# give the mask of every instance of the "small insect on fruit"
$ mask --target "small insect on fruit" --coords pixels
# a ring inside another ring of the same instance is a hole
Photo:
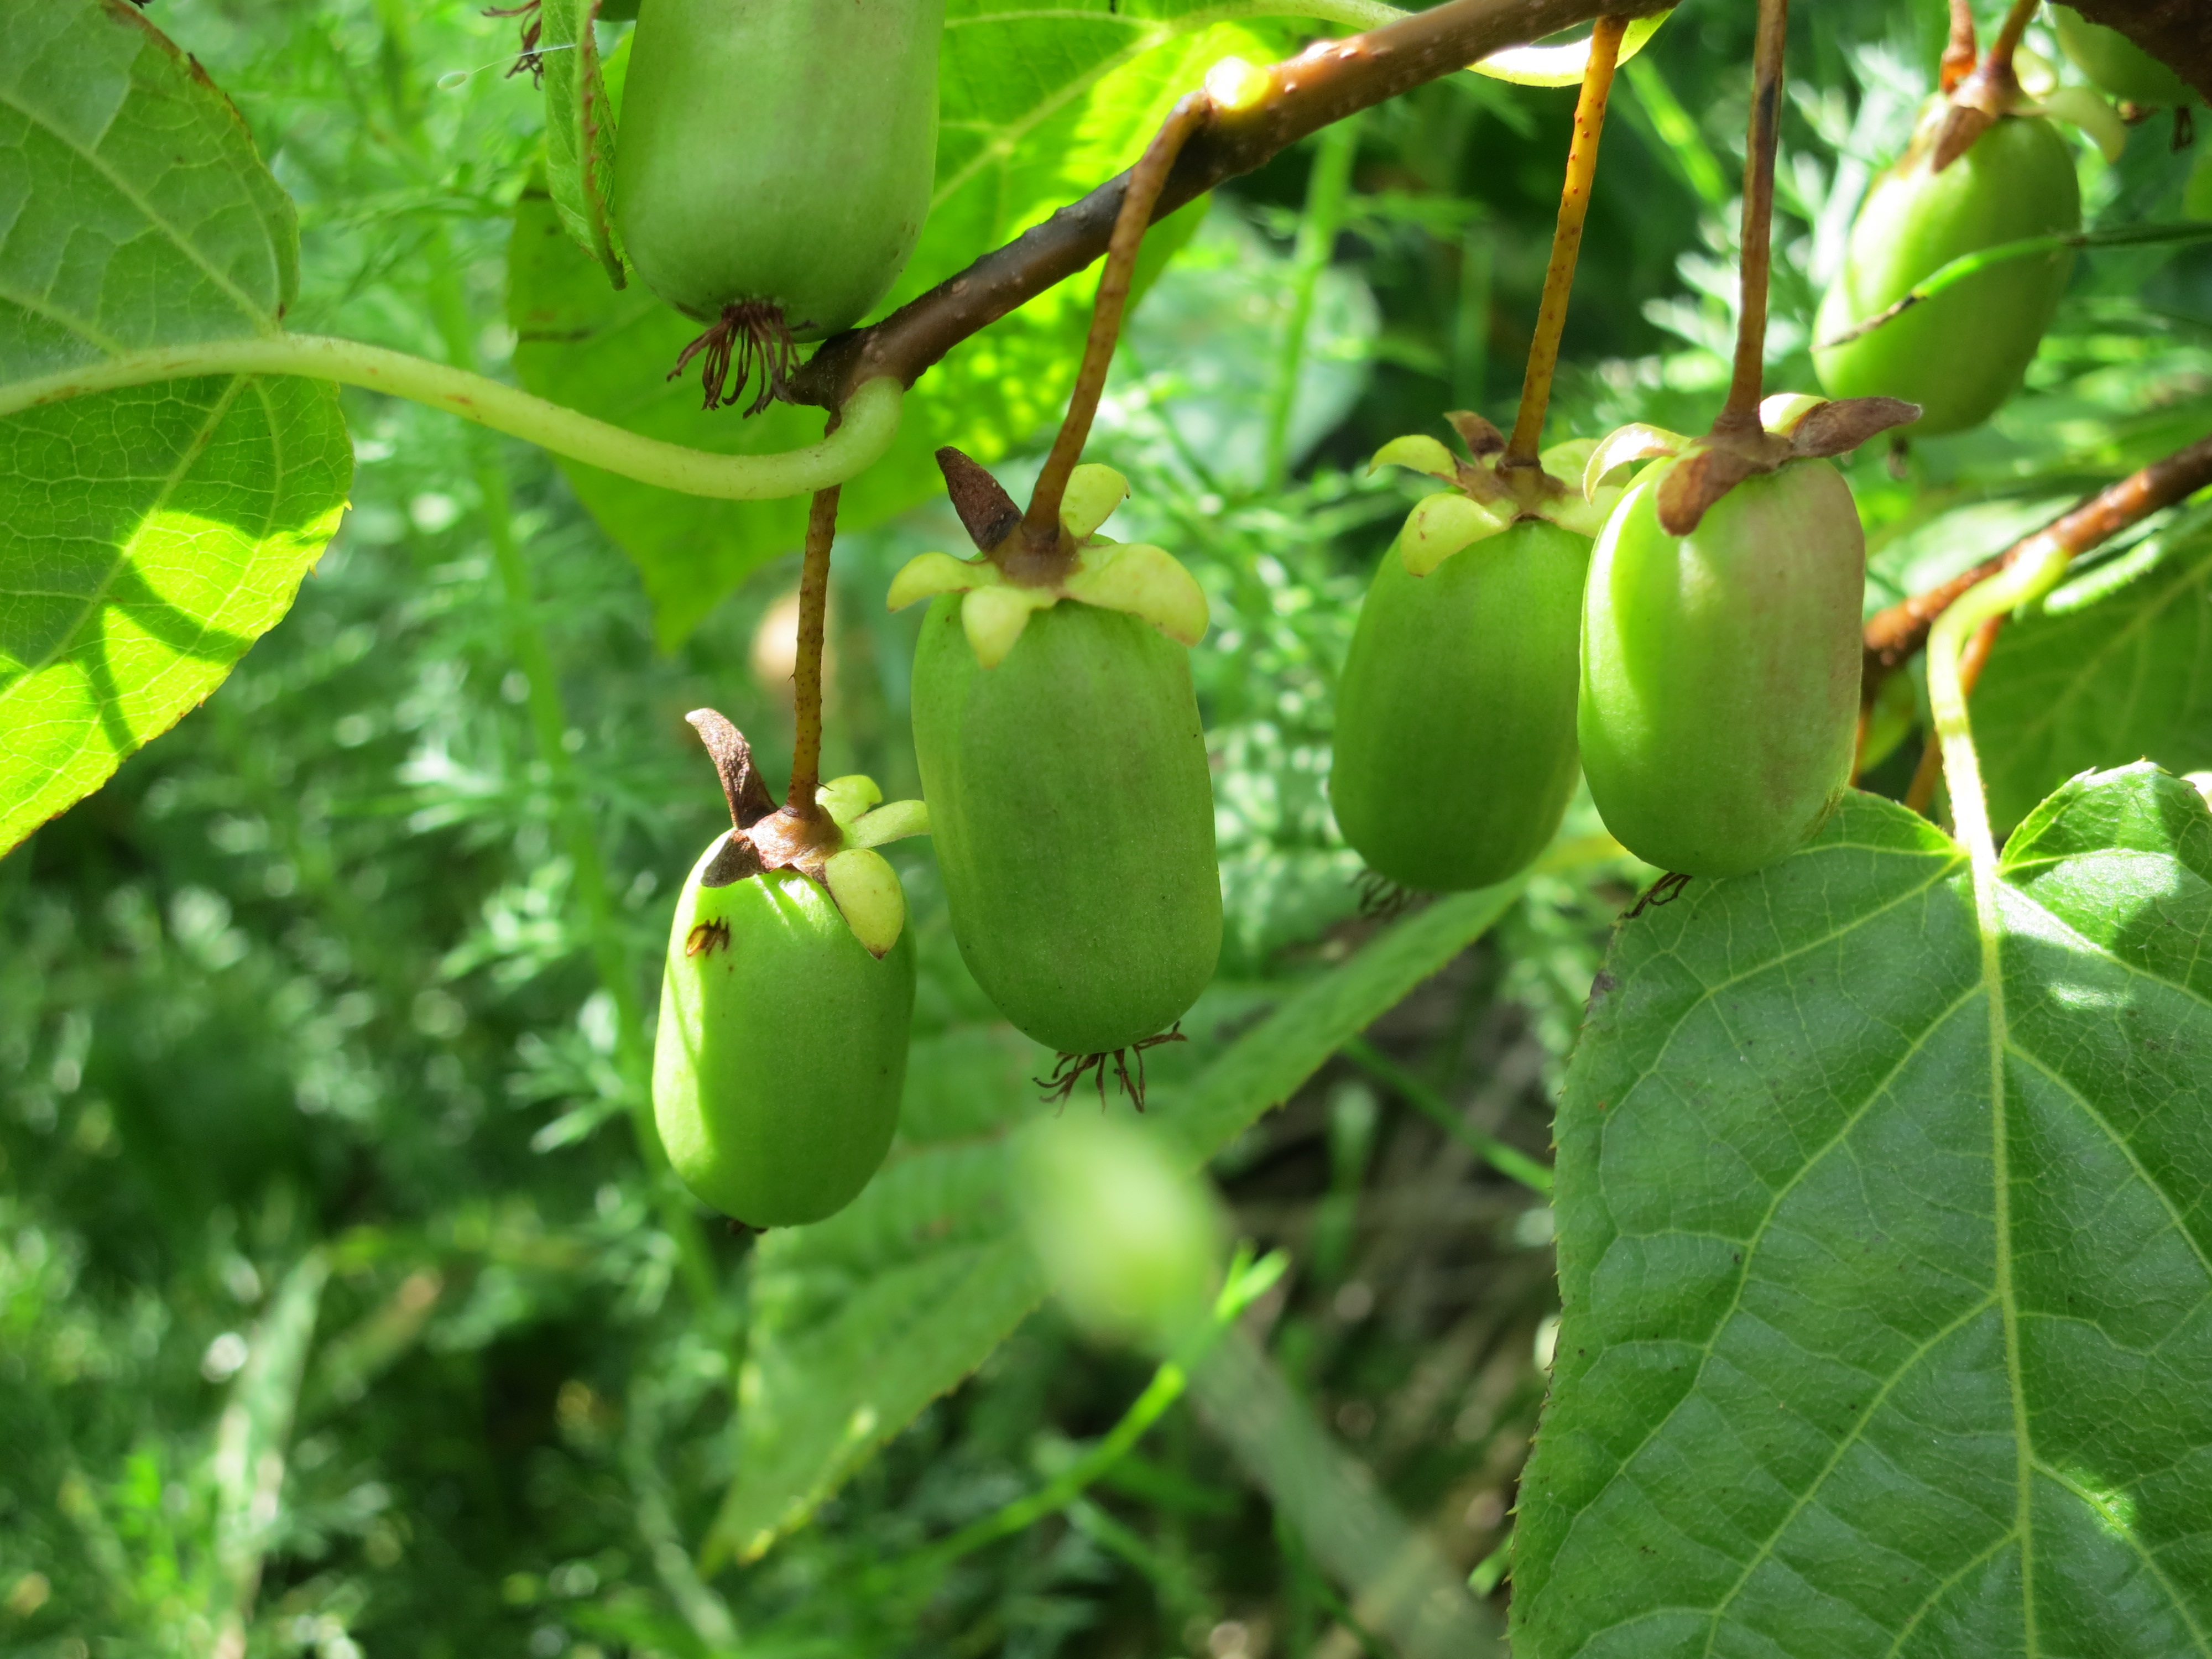
[[[754,1228],[817,1221],[852,1201],[880,1164],[890,1143],[902,1091],[915,988],[915,968],[895,873],[870,847],[924,825],[918,802],[866,810],[878,797],[865,778],[841,779],[822,788],[823,813],[805,826],[771,806],[741,736],[720,716],[704,709],[693,714],[724,771],[733,826],[705,849],[679,896],[672,927],[654,1056],[653,1097],[657,1127],[676,1172],[702,1200]]]
[[[1913,287],[1955,258],[2010,241],[2080,230],[2081,203],[2072,155],[2047,118],[2002,115],[1947,167],[1935,166],[1945,105],[1939,101],[1904,157],[1874,184],[1850,231],[1842,270],[1820,305],[1814,337],[1835,342],[1902,300]],[[2018,386],[2067,286],[2075,258],[2069,248],[2001,262],[1847,340],[1816,347],[1814,357],[1820,384],[1834,397],[1889,396],[1919,403],[1924,412],[1906,435],[1929,436],[1962,430],[1987,419]]]
[[[635,27],[617,143],[613,210],[627,252],[647,286],[665,301],[710,325],[678,363],[704,354],[708,407],[723,399],[724,380],[734,370],[731,402],[750,378],[759,386],[751,412],[768,406],[794,362],[793,342],[821,338],[854,324],[890,288],[912,252],[927,210],[934,173],[940,0],[643,0]]]

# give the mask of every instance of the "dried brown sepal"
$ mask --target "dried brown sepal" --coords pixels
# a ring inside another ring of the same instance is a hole
[[[1479,462],[1504,452],[1507,447],[1506,435],[1488,419],[1473,411],[1459,410],[1447,413],[1445,418],[1459,435],[1473,458]]]
[[[1790,432],[1792,454],[1796,458],[1831,457],[1850,453],[1882,432],[1910,424],[1919,418],[1923,409],[1916,404],[1887,396],[1831,400],[1809,410]]]
[[[701,878],[702,885],[709,888],[723,887],[764,872],[765,866],[758,852],[745,832],[733,830],[724,840],[718,853]]]
[[[775,802],[754,763],[749,744],[738,727],[717,710],[703,708],[692,711],[684,717],[698,733],[715,764],[728,803],[733,828],[743,831],[776,810]]]
[[[818,879],[824,879],[824,867],[830,857],[842,848],[842,833],[826,812],[803,816],[787,806],[775,811],[750,826],[745,832],[765,869],[794,869]]]
[[[987,469],[953,447],[946,446],[935,451],[935,459],[945,479],[952,506],[977,549],[987,553],[1006,541],[1022,520],[1022,509]]]
[[[1372,869],[1363,871],[1356,882],[1358,915],[1365,919],[1389,921],[1402,915],[1414,904],[1421,895]]]
[[[1701,447],[1692,451],[1668,471],[1658,485],[1656,504],[1658,522],[1670,536],[1683,537],[1693,532],[1709,509],[1744,478],[1774,468],[1735,445]]]
[[[506,73],[507,79],[527,70],[537,85],[543,85],[544,64],[539,48],[543,26],[541,0],[525,0],[525,3],[507,8],[488,7],[482,15],[493,18],[522,17],[519,56]]]
[[[798,349],[780,307],[769,301],[737,301],[725,307],[720,317],[684,348],[666,378],[672,381],[681,377],[695,357],[702,358],[702,407],[708,410],[737,403],[749,383],[757,381],[758,391],[742,413],[748,417],[761,414],[778,400],[789,400],[791,378],[799,365]]]
[[[1677,900],[1693,878],[1691,875],[1680,872],[1669,872],[1658,878],[1622,918],[1623,921],[1637,919],[1649,908],[1663,908]]]
[[[1107,1071],[1110,1064],[1120,1086],[1140,1114],[1144,1111],[1147,1091],[1144,1051],[1166,1043],[1188,1042],[1178,1024],[1174,1028],[1119,1049],[1085,1054],[1061,1052],[1050,1075],[1031,1080],[1044,1091],[1043,1101],[1064,1105],[1087,1075],[1095,1079],[1101,1108],[1105,1107]],[[1136,1068],[1133,1078],[1128,1066],[1130,1056],[1135,1056]]]

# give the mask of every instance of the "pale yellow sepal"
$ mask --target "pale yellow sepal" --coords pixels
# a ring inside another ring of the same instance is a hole
[[[1239,57],[1232,56],[1222,59],[1207,70],[1203,85],[1207,96],[1218,110],[1235,113],[1257,107],[1273,89],[1273,79],[1265,70]]]
[[[1796,393],[1778,393],[1765,398],[1759,407],[1759,417],[1763,429],[1784,436],[1791,435],[1805,416],[1828,399],[1815,394]]]
[[[1682,434],[1637,422],[1617,429],[1598,443],[1583,468],[1581,485],[1585,500],[1594,501],[1614,471],[1639,460],[1679,453],[1691,441]]]
[[[926,803],[917,799],[891,802],[866,813],[846,828],[846,846],[860,848],[877,847],[910,836],[930,833],[929,814]]]
[[[974,586],[963,602],[962,619],[966,635],[982,667],[996,667],[1014,647],[1033,611],[1052,606],[1061,597],[1055,590],[1008,585]]]
[[[2129,129],[2118,112],[2108,100],[2092,88],[2070,85],[2056,89],[2040,99],[2039,106],[2032,112],[2072,125],[2095,143],[2107,164],[2118,161],[2128,143]]]
[[[1573,487],[1537,508],[1538,515],[1565,530],[1593,538],[1599,533],[1624,490],[1617,486],[1604,486],[1587,498]],[[1579,480],[1599,445],[1595,439],[1569,440],[1544,451],[1539,459],[1546,475],[1559,480]]]
[[[866,775],[849,775],[831,781],[817,787],[816,799],[842,830],[849,830],[854,822],[884,799],[880,787]]]
[[[1131,493],[1126,477],[1115,469],[1101,464],[1085,463],[1073,468],[1070,475],[1062,501],[1060,517],[1063,531],[1079,543],[1097,531]]]
[[[945,592],[966,591],[997,577],[996,569],[985,559],[963,561],[940,551],[922,553],[909,561],[893,578],[887,598],[887,608],[893,611]]]
[[[1499,533],[1510,525],[1510,517],[1500,517],[1458,493],[1446,490],[1422,499],[1409,514],[1398,539],[1398,553],[1408,573],[1417,577],[1428,575],[1446,559],[1475,542]]]
[[[1205,636],[1210,620],[1207,599],[1197,581],[1174,556],[1156,546],[1134,543],[1085,549],[1076,571],[1065,584],[1066,596],[1090,605],[1138,616],[1170,638],[1186,646],[1194,646]]]
[[[1413,434],[1393,439],[1376,452],[1367,469],[1370,474],[1386,465],[1400,466],[1451,483],[1456,481],[1458,463],[1449,449],[1438,441],[1430,436]]]
[[[1583,81],[1589,61],[1590,41],[1585,40],[1553,46],[1528,46],[1507,48],[1468,66],[1477,74],[1522,85],[1542,87],[1578,86]],[[1624,63],[1640,51],[1672,12],[1632,21],[1625,32],[1617,62]]]
[[[832,896],[857,940],[878,959],[893,949],[903,928],[907,911],[902,889],[895,869],[879,854],[865,848],[850,848],[830,857],[823,865],[823,878]]]

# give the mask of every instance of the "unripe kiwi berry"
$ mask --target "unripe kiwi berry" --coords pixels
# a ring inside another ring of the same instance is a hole
[[[1607,828],[1638,857],[1668,872],[1714,878],[1752,872],[1786,856],[1809,837],[1840,799],[1850,777],[1861,678],[1860,624],[1864,580],[1864,538],[1848,486],[1826,460],[1804,459],[1744,479],[1711,507],[1689,536],[1672,537],[1659,525],[1655,495],[1673,460],[1650,466],[1621,500],[1596,542],[1585,599],[1578,727],[1583,769]]]
[[[2113,97],[2143,106],[2182,106],[2196,101],[2195,90],[2168,66],[2142,49],[2121,31],[2089,21],[2071,7],[2057,3],[2050,8],[2058,41],[2066,56],[2100,89]]]
[[[1815,340],[1832,339],[1883,310],[1952,259],[2006,242],[2081,228],[2081,203],[2072,155],[2047,118],[2005,115],[1941,173],[1935,171],[1929,126],[1902,161],[1875,181],[1852,227],[1841,272],[1823,298],[1814,327]],[[1987,419],[2018,386],[2057,308],[2074,266],[2071,249],[2002,262],[1911,307],[1859,337],[1814,353],[1820,381],[1833,397],[1891,396],[1922,404],[1923,414],[1905,433],[1925,437],[1964,429]]]
[[[1462,891],[1504,880],[1529,863],[1555,834],[1577,776],[1576,715],[1578,646],[1590,539],[1535,517],[1453,553],[1425,576],[1412,575],[1395,549],[1385,555],[1364,602],[1339,687],[1330,795],[1340,828],[1372,871],[1408,889]]]
[[[912,943],[904,932],[880,959],[861,944],[822,884],[794,869],[770,870],[714,886],[705,880],[732,836],[726,833],[706,849],[681,891],[672,929],[654,1056],[653,1091],[656,1123],[673,1168],[693,1194],[724,1213],[757,1229],[817,1221],[845,1206],[866,1185],[886,1154],[895,1128],[904,1075],[915,982]]]
[[[819,338],[854,324],[889,289],[916,244],[933,185],[940,0],[643,0],[634,33],[617,145],[614,213],[629,255],[648,289],[693,318],[716,319],[729,305],[752,302],[777,307],[793,339]]]
[[[1136,616],[1065,598],[1029,615],[1010,651],[993,667],[981,665],[962,620],[965,594],[947,592],[932,601],[915,652],[913,686],[914,740],[953,930],[963,958],[983,989],[1018,1029],[1064,1054],[1097,1054],[1127,1048],[1172,1026],[1211,979],[1222,928],[1210,775],[1186,649]]]

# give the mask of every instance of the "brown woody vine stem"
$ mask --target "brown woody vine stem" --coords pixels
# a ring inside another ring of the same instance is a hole
[[[1324,41],[1267,70],[1268,89],[1233,113],[1220,113],[1183,147],[1152,210],[1155,221],[1228,179],[1261,167],[1290,144],[1357,111],[1376,105],[1498,51],[1613,14],[1632,18],[1668,10],[1670,0],[1449,0],[1444,3],[1347,40]],[[828,341],[792,381],[794,401],[836,408],[852,390],[874,376],[891,376],[907,386],[963,340],[1080,270],[1105,252],[1128,181],[1125,173],[876,324]]]
[[[1741,239],[1741,301],[1738,335],[1732,378],[1726,404],[1714,428],[1756,435],[1760,430],[1759,411],[1763,389],[1763,360],[1768,313],[1772,204],[1788,18],[1788,0],[1760,0],[1754,48],[1754,86],[1747,138]]]
[[[1627,20],[1615,15],[1597,19],[1578,100],[1554,238],[1534,335],[1528,355],[1517,417],[1500,463],[1501,466],[1535,466],[1583,229],[1590,201],[1607,105]]]
[[[2010,566],[2058,551],[2070,561],[2148,516],[2212,484],[2212,437],[2207,437],[2154,463],[2096,493],[2057,520],[1990,559],[1933,589],[1890,606],[1869,621],[1863,633],[1863,708],[1869,707],[1885,679],[1924,644],[1937,618],[1966,592]],[[1942,774],[1941,745],[1930,738],[1904,800],[1913,811],[1925,811]],[[1961,689],[1971,692],[1993,647],[2002,618],[1992,617],[1978,629],[1960,662]]]
[[[1034,550],[1054,548],[1060,538],[1060,510],[1070,475],[1080,459],[1111,364],[1143,238],[1173,164],[1190,137],[1207,123],[1214,110],[1209,97],[1200,92],[1181,99],[1156,134],[1135,167],[1131,170],[1112,230],[1085,348],[1067,412],[1036,483],[1023,524],[1024,538]]]

